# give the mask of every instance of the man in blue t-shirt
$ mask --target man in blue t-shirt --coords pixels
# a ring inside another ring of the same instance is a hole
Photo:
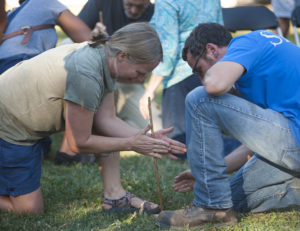
[[[178,227],[187,225],[191,226],[199,226],[209,222],[221,224],[233,224],[238,222],[232,210],[243,212],[261,212],[273,209],[283,208],[293,205],[300,205],[300,64],[300,49],[289,41],[284,38],[267,31],[256,31],[233,39],[223,26],[214,23],[198,24],[186,41],[182,54],[183,58],[193,69],[193,73],[197,73],[204,86],[195,89],[186,97],[187,148],[188,158],[191,171],[185,171],[175,178],[174,190],[180,192],[194,190],[194,199],[192,205],[184,209],[173,211],[163,211],[158,218],[158,222],[161,226]],[[243,144],[224,159],[222,135],[231,136]],[[238,170],[233,177],[229,180],[227,173]]]

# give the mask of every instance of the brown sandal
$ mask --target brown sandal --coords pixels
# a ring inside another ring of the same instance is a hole
[[[151,203],[147,201],[145,201],[142,203],[140,208],[133,207],[131,204],[131,199],[136,197],[137,196],[129,192],[126,192],[126,195],[120,198],[115,200],[111,200],[106,198],[103,196],[102,198],[102,202],[107,205],[109,205],[112,207],[109,209],[102,209],[106,212],[115,213],[131,213],[135,212],[151,214],[156,214],[160,212],[161,211],[159,206],[153,209],[151,207]]]

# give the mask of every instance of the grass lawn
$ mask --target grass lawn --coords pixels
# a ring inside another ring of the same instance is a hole
[[[43,161],[41,184],[45,205],[45,210],[43,214],[37,216],[23,215],[17,215],[5,212],[0,212],[0,231],[13,231],[68,230],[72,231],[97,230],[160,230],[154,223],[156,217],[147,215],[135,214],[119,215],[107,214],[101,210],[102,204],[101,200],[103,189],[99,172],[96,164],[90,164],[86,165],[78,164],[70,167],[62,166],[54,166],[53,161],[54,155],[60,144],[61,134],[52,135],[53,140],[52,149],[49,157]],[[130,152],[123,152],[121,155],[121,165],[122,183],[125,189],[143,198],[154,202],[159,203],[157,192],[153,159],[148,157],[141,156]],[[255,214],[237,214],[239,221],[238,225],[219,228],[215,228],[211,225],[205,226],[202,230],[212,231],[219,230],[254,230],[259,231],[270,230],[300,230],[300,210],[296,208],[291,208],[286,210]],[[162,160],[158,160],[158,164],[160,176],[160,181],[165,209],[178,209],[190,203],[193,197],[193,193],[188,193],[182,194],[174,192],[172,188],[173,179],[176,174],[188,167],[187,163],[177,162],[165,158]],[[157,95],[157,101],[160,102],[161,92]],[[201,230],[199,229],[190,229],[186,228],[182,230]]]
[[[43,214],[36,216],[24,215],[22,216],[4,212],[0,212],[0,231],[18,231],[22,230],[26,231],[55,230],[94,230],[160,230],[154,223],[156,217],[147,215],[135,214],[119,215],[107,214],[101,210],[102,205],[101,198],[103,191],[100,175],[96,164],[83,165],[79,164],[70,167],[62,166],[55,166],[53,163],[54,154],[59,144],[60,134],[53,136],[54,141],[53,148],[50,157],[43,161],[43,165],[41,183],[45,205],[45,210]],[[123,152],[121,160],[122,183],[126,190],[130,191],[146,199],[159,203],[157,194],[156,181],[155,177],[153,159],[128,152]],[[215,228],[211,225],[205,226],[203,230],[211,231],[220,230],[300,230],[300,210],[292,208],[285,211],[278,211],[266,213],[254,214],[237,214],[240,223],[235,226],[231,226],[220,228]],[[176,162],[165,158],[158,161],[159,173],[164,205],[165,209],[178,209],[190,203],[193,197],[193,193],[188,193],[182,194],[174,192],[171,188],[174,176],[179,172],[187,168],[187,163]],[[182,230],[200,230],[186,228]]]

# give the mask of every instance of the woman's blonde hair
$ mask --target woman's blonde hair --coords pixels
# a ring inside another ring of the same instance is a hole
[[[114,57],[121,51],[128,54],[129,60],[133,63],[148,63],[156,61],[162,61],[163,54],[161,45],[160,40],[155,30],[147,23],[132,23],[119,29],[110,37],[103,33],[99,33],[96,37],[93,37],[89,45],[92,47],[97,47],[101,44],[105,44],[108,50],[108,54],[110,57]]]

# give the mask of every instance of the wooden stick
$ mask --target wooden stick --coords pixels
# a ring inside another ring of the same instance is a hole
[[[159,175],[157,163],[157,159],[156,158],[152,158],[154,159],[155,171],[156,178],[157,184],[157,188],[160,204],[161,211],[163,210],[163,206],[162,199],[161,191],[159,179]],[[154,134],[153,121],[152,116],[151,103],[151,99],[152,98],[148,97],[148,106],[149,114],[151,129],[151,134],[154,139]]]
[[[103,12],[101,11],[99,11],[99,22],[103,24]]]

